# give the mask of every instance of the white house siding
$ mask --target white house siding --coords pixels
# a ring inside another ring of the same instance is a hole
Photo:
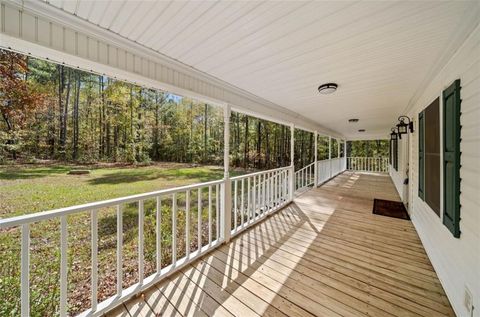
[[[418,197],[418,135],[417,131],[412,135],[410,145],[410,182],[411,186],[410,195],[411,206],[410,213],[414,224],[451,303],[458,316],[470,316],[464,305],[465,287],[469,289],[473,296],[475,308],[473,316],[480,317],[480,25],[476,28],[447,64],[431,81],[420,97],[407,114],[415,119],[415,128],[417,127],[418,113],[428,106],[436,97],[441,97],[442,91],[446,88],[456,79],[461,78],[461,97],[462,101],[461,110],[461,139],[461,192],[460,201],[461,205],[460,238],[454,238],[452,234],[442,223],[442,219],[436,215],[427,204]],[[401,183],[403,178],[400,174],[405,168],[404,162],[399,162],[399,172],[391,171],[392,178],[402,196]],[[405,149],[400,145],[399,150],[399,159],[404,161]],[[439,109],[442,118],[442,102]],[[441,200],[443,206],[443,196]]]

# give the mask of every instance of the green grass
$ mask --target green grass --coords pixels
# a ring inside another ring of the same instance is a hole
[[[59,208],[91,202],[136,194],[145,192],[220,179],[223,177],[223,169],[216,167],[188,167],[184,164],[170,164],[157,166],[113,168],[104,168],[92,169],[90,175],[67,175],[67,172],[73,168],[68,166],[38,167],[29,168],[17,167],[0,168],[0,218],[16,216],[41,211]]]
[[[0,218],[4,218],[151,191],[219,179],[223,178],[223,169],[216,167],[189,167],[183,164],[163,164],[158,166],[111,168],[92,168],[90,175],[66,175],[72,166],[8,167],[0,169]],[[39,222],[31,225],[31,300],[32,316],[50,316],[58,314],[59,292],[59,274],[60,252],[59,219]],[[90,260],[91,256],[90,241],[90,214],[86,212],[68,217],[68,304],[70,314],[77,314],[90,306]],[[4,304],[0,305],[0,316],[11,316],[19,314],[20,284],[20,232],[19,227],[0,231],[0,292]],[[98,213],[99,242],[99,301],[107,298],[115,293],[116,277],[116,208],[104,208]],[[123,251],[124,255],[123,276],[123,286],[126,287],[138,281],[137,258],[138,236],[138,203],[124,205],[123,222]],[[185,194],[178,194],[178,203],[177,232],[173,233],[171,227],[171,201],[167,199],[162,203],[162,267],[171,263],[171,251],[172,235],[176,233],[178,244],[177,250],[179,258],[185,254]],[[144,229],[145,249],[145,276],[153,273],[156,265],[155,248],[156,232],[155,201],[148,199],[145,203],[145,225]],[[198,246],[196,221],[198,212],[197,204],[192,202],[191,213],[191,249],[195,250]],[[202,211],[202,246],[208,239],[208,230],[206,225],[208,220],[207,191],[202,191],[203,206]],[[195,190],[191,195],[191,201],[196,202],[198,198]],[[214,239],[218,234],[213,230]],[[216,223],[215,216],[212,223]]]

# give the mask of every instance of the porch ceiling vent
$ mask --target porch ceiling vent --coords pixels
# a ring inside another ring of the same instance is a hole
[[[367,130],[363,129],[359,129],[358,132],[365,132]]]
[[[325,83],[327,84],[323,84],[318,87],[318,90],[320,94],[330,94],[336,91],[338,86],[336,83]]]
[[[355,123],[359,121],[359,119],[355,118],[351,118],[353,119],[349,119],[348,122],[353,123]]]

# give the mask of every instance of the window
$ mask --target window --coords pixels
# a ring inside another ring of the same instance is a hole
[[[432,209],[440,217],[440,203],[441,194],[443,190],[443,222],[456,238],[460,236],[460,155],[460,106],[461,102],[460,95],[460,80],[457,80],[443,92],[443,163],[440,157],[440,126],[439,97],[435,100],[424,110],[419,115],[419,189],[418,194]],[[440,171],[443,167],[443,189],[441,188]]]
[[[444,177],[443,188],[443,199],[444,203],[443,218],[443,223],[452,233],[457,239],[460,235],[460,228],[459,226],[460,218],[460,144],[461,140],[460,135],[460,107],[461,103],[460,94],[460,80],[456,80],[450,87],[443,91],[443,173]]]
[[[423,190],[425,202],[429,205],[436,214],[440,217],[440,194],[441,190],[440,179],[440,128],[439,105],[439,98],[436,98],[423,112],[423,147],[423,178],[424,186]]]

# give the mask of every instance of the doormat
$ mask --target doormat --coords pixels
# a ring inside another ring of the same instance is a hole
[[[410,220],[410,218],[403,203],[398,201],[393,201],[378,199],[374,199],[373,214],[408,220]]]

